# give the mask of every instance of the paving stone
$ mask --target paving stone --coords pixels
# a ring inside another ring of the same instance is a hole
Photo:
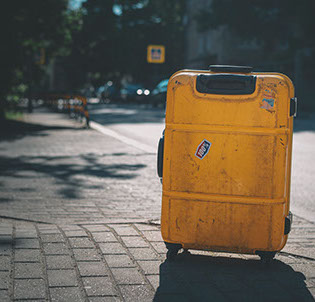
[[[130,301],[131,302],[140,301],[138,302],[152,301],[154,297],[154,293],[155,294],[149,285],[120,285],[119,287],[122,293],[123,297],[126,302]]]
[[[113,227],[115,231],[116,231],[118,235],[123,236],[139,236],[139,234],[133,227],[129,226],[124,226],[126,227]]]
[[[95,241],[100,243],[105,242],[116,242],[118,241],[114,235],[112,233],[108,232],[99,232],[97,233],[92,233],[93,238]]]
[[[102,262],[78,262],[77,265],[79,269],[80,274],[82,277],[86,277],[86,276],[90,277],[95,276],[108,276],[108,271],[104,263]]]
[[[46,258],[47,268],[50,269],[68,269],[72,268],[72,262],[70,256],[60,255],[47,255]]]
[[[309,293],[313,298],[314,301],[315,293],[315,288],[313,287],[314,288],[310,288],[308,289]]]
[[[100,248],[103,254],[126,254],[126,250],[125,249],[120,243],[116,242],[112,242],[110,243],[101,243],[99,244],[99,248]]]
[[[97,250],[93,249],[73,249],[74,256],[77,262],[78,261],[100,261],[101,259],[100,255],[98,254]]]
[[[73,237],[71,238],[80,237],[88,237],[87,233],[85,231],[81,230],[74,230],[72,231],[65,231],[66,236],[70,238]]]
[[[145,284],[145,281],[142,275],[138,270],[137,268],[112,268],[111,270],[118,285],[119,284]]]
[[[138,229],[142,231],[154,231],[159,230],[159,227],[155,225],[145,224],[135,224],[135,225],[137,228]]]
[[[158,286],[159,288],[160,282],[160,276],[158,275],[148,275],[146,276],[149,281],[155,290],[157,290]]]
[[[38,228],[40,232],[48,231],[52,230],[59,231],[58,227],[54,225],[49,224],[49,225],[42,224],[38,224],[37,227]]]
[[[86,291],[88,296],[110,296],[117,295],[117,292],[114,286],[109,277],[84,277],[82,279],[85,290]]]
[[[60,234],[44,234],[46,235],[41,235],[41,239],[43,243],[61,243],[65,242],[65,241],[64,237]]]
[[[8,221],[3,219],[3,220],[0,221],[0,234],[11,234],[13,229],[13,224]]]
[[[93,242],[88,238],[69,238],[70,244],[72,247],[73,248],[93,248],[94,246]]]
[[[166,254],[167,252],[167,250],[164,242],[153,242],[151,243],[154,248],[158,253],[162,254]]]
[[[9,272],[7,272],[1,271],[0,274],[0,290],[4,290],[8,289],[9,281],[10,283],[9,276]]]
[[[3,302],[7,302],[11,301],[10,296],[9,298],[9,294],[7,290],[0,290],[0,301]]]
[[[57,228],[56,230],[54,229],[50,230],[46,230],[40,231],[41,236],[42,235],[47,234],[52,234],[50,235],[57,234],[61,234],[61,233]]]
[[[12,244],[13,240],[11,234],[7,235],[0,235],[0,245],[5,244],[5,245],[8,244]]]
[[[46,297],[46,290],[44,280],[40,279],[32,279],[22,280],[16,279],[14,282],[14,298],[17,299],[45,299]]]
[[[10,270],[11,262],[11,257],[5,255],[0,257],[0,271],[8,271]]]
[[[74,270],[47,270],[48,280],[49,286],[52,287],[60,287],[73,286],[77,286],[77,279],[76,274]]]
[[[44,251],[45,255],[68,255],[69,253],[69,251],[67,245],[64,243],[44,243],[43,246]]]
[[[315,279],[313,278],[311,279],[306,279],[305,282],[306,287],[311,288],[315,288]]]
[[[15,262],[39,262],[40,260],[40,250],[38,249],[19,249],[15,251]]]
[[[306,264],[295,263],[291,265],[290,265],[293,270],[297,272],[302,272],[308,280],[310,278],[315,278],[315,263],[314,261],[310,261],[305,265]]]
[[[51,298],[51,301],[64,302],[84,302],[85,300],[82,296],[80,289],[77,287],[60,287],[58,288],[51,288],[49,289]]]
[[[110,232],[110,230],[104,225],[84,225],[84,228],[88,229],[91,232],[102,232],[106,231]]]
[[[101,297],[89,297],[89,302],[118,302],[123,301],[117,296],[105,296]]]
[[[58,228],[54,228],[50,229],[40,229],[39,231],[41,235],[46,234],[61,234],[61,233]]]
[[[15,239],[37,239],[38,237],[36,230],[31,230],[33,231],[16,231],[15,237],[17,238]]]
[[[9,240],[4,240],[3,242],[0,238],[0,256],[3,255],[7,255],[7,256],[11,255],[12,249],[12,244],[11,239]]]
[[[124,242],[127,247],[149,247],[149,244],[146,242],[145,242],[143,238],[139,236],[140,237],[136,237],[134,236],[132,237],[122,237],[123,242]]]
[[[64,232],[73,231],[83,231],[83,230],[80,226],[73,224],[63,224],[59,226]],[[64,206],[68,209],[71,209],[75,207],[78,208],[83,204],[77,203],[68,203]],[[65,214],[67,215],[67,211]]]
[[[153,249],[147,248],[130,248],[129,250],[132,255],[133,255],[136,260],[156,260],[160,258],[160,257],[155,254],[152,250]]]
[[[141,267],[144,270],[145,274],[159,274],[160,270],[160,266],[162,262],[163,261],[137,261],[138,263]]]
[[[1,231],[0,234],[0,239],[1,245],[5,243],[12,243],[12,230],[11,232],[7,234],[6,232],[2,232],[5,234],[1,234]]]
[[[41,263],[15,263],[15,270],[14,277],[18,279],[37,278],[39,279],[43,277],[42,266],[41,268]]]
[[[110,267],[114,268],[115,266],[116,268],[123,267],[131,267],[135,266],[135,265],[128,255],[104,255],[105,259],[109,266]]]
[[[161,231],[159,230],[155,231],[142,231],[143,235],[145,236],[148,241],[157,242],[164,242],[163,237],[162,239]]]

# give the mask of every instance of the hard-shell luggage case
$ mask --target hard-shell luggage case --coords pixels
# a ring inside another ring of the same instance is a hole
[[[287,76],[277,73],[252,72],[251,67],[223,66],[210,66],[210,71],[188,70],[179,71],[171,77],[168,85],[165,130],[163,137],[160,141],[158,156],[158,173],[163,179],[163,188],[161,226],[162,236],[168,249],[167,258],[173,258],[181,248],[252,254],[258,254],[262,259],[270,260],[286,243],[291,224],[292,216],[289,210],[293,119],[296,113],[296,101],[293,84]]]

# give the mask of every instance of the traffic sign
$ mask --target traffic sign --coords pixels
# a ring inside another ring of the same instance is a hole
[[[150,63],[160,63],[160,64],[165,62],[165,46],[161,45],[149,45],[147,49],[147,62]]]

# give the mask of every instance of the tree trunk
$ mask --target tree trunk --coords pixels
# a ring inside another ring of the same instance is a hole
[[[5,120],[5,112],[4,107],[3,96],[0,96],[0,124],[4,122]]]

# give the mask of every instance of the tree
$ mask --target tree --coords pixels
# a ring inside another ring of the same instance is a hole
[[[92,76],[91,80],[93,85],[101,85],[106,81],[115,77],[119,78],[126,74],[131,75],[135,81],[148,82],[152,80],[151,75],[156,72],[153,68],[158,69],[160,76],[168,75],[183,63],[183,50],[184,34],[183,19],[185,8],[185,0],[168,1],[164,0],[111,0],[107,1],[97,0],[88,0],[83,5],[83,30],[76,35],[71,57],[65,59],[69,72],[75,68],[80,71],[80,77],[76,78],[77,85],[83,84],[88,74]],[[146,53],[148,44],[162,44],[166,46],[167,62],[161,66],[151,66],[146,61]]]
[[[36,83],[38,83],[41,68],[34,64],[34,55],[44,48],[46,53],[46,58],[52,58],[58,55],[67,55],[71,41],[72,32],[79,27],[80,16],[76,12],[72,11],[68,8],[68,0],[30,0],[26,1],[20,0],[11,0],[9,1],[2,1],[0,9],[1,29],[2,44],[0,50],[0,78],[1,82],[0,89],[0,118],[3,117],[4,102],[6,98],[15,85],[22,83],[30,85],[31,78]]]

